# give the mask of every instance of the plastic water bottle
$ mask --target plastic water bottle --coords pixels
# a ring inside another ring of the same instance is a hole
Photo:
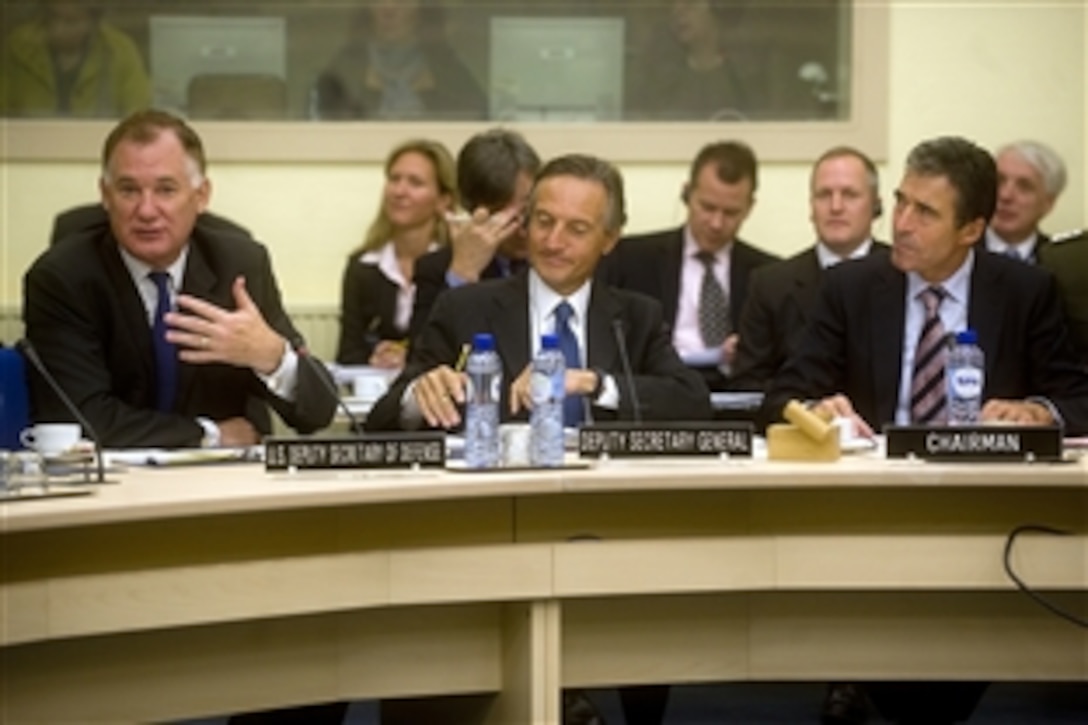
[[[985,359],[983,352],[977,343],[977,333],[973,330],[969,329],[958,333],[946,359],[946,384],[949,425],[972,425],[978,423],[984,384]]]
[[[532,361],[529,385],[532,408],[530,418],[531,435],[530,452],[530,463],[535,466],[555,467],[564,464],[564,439],[563,410],[565,394],[565,360],[556,334],[542,335],[540,351]]]
[[[500,417],[499,411],[502,381],[501,362],[495,349],[492,335],[482,333],[474,336],[472,352],[468,356],[465,369],[468,377],[466,393],[465,436],[465,464],[471,468],[493,468],[499,465],[501,457],[501,442],[499,428]]]

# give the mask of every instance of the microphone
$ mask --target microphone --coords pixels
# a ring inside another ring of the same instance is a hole
[[[29,340],[24,338],[17,341],[15,346],[46,381],[49,386],[91,439],[94,446],[95,457],[97,462],[97,483],[101,484],[105,482],[104,459],[100,439],[94,428],[71,399],[48,369]]]
[[[329,380],[327,370],[323,370],[321,365],[311,356],[303,338],[297,335],[288,341],[300,359],[305,361],[305,364],[309,365],[319,379],[323,387],[336,402],[337,406],[347,417],[352,433],[359,433],[363,430],[362,423],[353,413],[341,397],[332,382]]]
[[[641,407],[636,388],[631,364],[626,345],[623,321],[616,317],[613,321],[613,333],[616,340],[625,381],[630,392],[634,422],[637,426],[642,424]]]

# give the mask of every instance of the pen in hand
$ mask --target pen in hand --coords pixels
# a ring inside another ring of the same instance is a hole
[[[363,335],[364,341],[371,347],[375,346],[381,341],[380,339],[379,330],[381,322],[381,318],[376,316],[371,319]]]
[[[467,359],[471,351],[472,347],[470,343],[464,343],[461,347],[460,352],[454,367],[454,370],[459,373],[464,371],[467,361]]]
[[[463,374],[472,345],[467,343],[461,346],[459,354],[452,370],[446,365],[437,366],[419,377],[415,386],[414,394],[421,413],[431,427],[453,428],[462,422],[457,407],[465,403],[465,382]]]

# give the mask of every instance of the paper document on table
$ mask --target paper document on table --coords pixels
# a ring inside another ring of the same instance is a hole
[[[722,352],[720,348],[708,348],[708,349],[689,351],[679,354],[683,364],[693,367],[712,367],[722,365]]]
[[[446,452],[447,460],[459,460],[464,458],[465,439],[463,435],[457,434],[451,434],[446,436]],[[578,440],[579,432],[578,428],[570,427],[564,427],[564,449],[570,451],[576,451],[578,448]]]
[[[712,392],[710,398],[712,407],[716,410],[754,410],[759,408],[765,395],[761,392]]]
[[[103,453],[106,465],[155,466],[181,466],[236,462],[260,461],[263,454],[263,446],[243,447],[176,449],[145,448],[139,449],[108,450]]]

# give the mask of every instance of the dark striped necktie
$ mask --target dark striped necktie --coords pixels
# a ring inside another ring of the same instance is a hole
[[[945,363],[947,350],[946,333],[939,314],[939,307],[947,293],[940,287],[928,287],[917,295],[925,307],[925,318],[915,351],[911,388],[910,411],[911,422],[917,424],[940,424],[947,422],[947,403],[945,381]]]

